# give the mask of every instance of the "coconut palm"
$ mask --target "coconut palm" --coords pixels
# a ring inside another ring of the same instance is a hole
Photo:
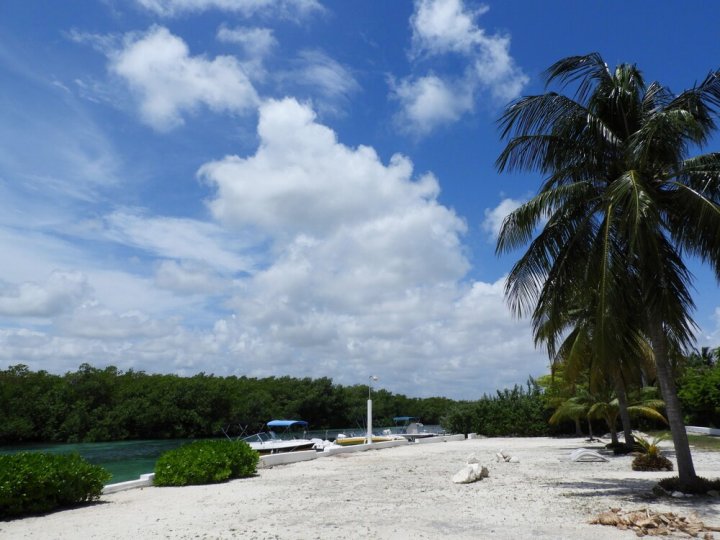
[[[588,381],[588,388],[596,392],[606,387],[611,381],[618,401],[626,444],[632,448],[633,442],[632,430],[626,389],[630,381],[643,381],[642,375],[650,361],[650,352],[646,342],[636,339],[642,336],[630,333],[635,340],[625,344],[625,353],[621,358],[596,356],[603,350],[593,343],[596,333],[594,326],[596,320],[593,302],[597,295],[578,290],[574,294],[574,306],[558,314],[546,314],[537,309],[534,317],[537,323],[534,329],[535,345],[545,345],[549,352],[553,371],[562,367],[569,381],[576,381],[580,377]],[[556,342],[560,336],[564,336],[564,340],[558,349]],[[637,355],[630,360],[629,354]],[[631,321],[626,323],[629,328]],[[635,315],[627,314],[630,318]]]
[[[532,314],[534,328],[576,306],[577,290],[594,291],[594,298],[585,305],[594,311],[592,347],[597,358],[623,358],[627,346],[639,348],[628,356],[637,359],[641,342],[652,343],[658,381],[665,401],[677,458],[680,483],[687,486],[697,481],[669,359],[669,351],[690,348],[695,326],[690,314],[694,306],[690,292],[691,276],[681,256],[688,253],[711,265],[720,280],[720,153],[690,156],[690,151],[703,146],[716,127],[714,121],[720,101],[720,71],[713,72],[700,84],[676,96],[658,83],[646,84],[636,65],[621,64],[611,71],[598,53],[561,59],[546,71],[546,81],[575,89],[573,97],[553,92],[524,97],[508,105],[500,120],[502,136],[509,141],[496,162],[499,171],[537,171],[545,177],[538,195],[507,216],[498,239],[497,252],[506,252],[531,242],[507,278],[506,295],[515,315]]]
[[[618,399],[612,391],[589,395],[593,401],[588,410],[588,418],[604,419],[610,430],[613,446],[618,446],[617,431],[617,421],[620,414],[620,407]],[[667,420],[660,411],[664,406],[664,402],[656,396],[657,389],[653,387],[645,387],[630,395],[627,410],[630,415],[646,417],[667,424]]]

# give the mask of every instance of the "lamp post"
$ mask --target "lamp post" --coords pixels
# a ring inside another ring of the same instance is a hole
[[[372,406],[371,393],[372,383],[378,381],[379,377],[372,375],[369,378],[368,390],[367,411],[367,427],[366,444],[372,444]]]

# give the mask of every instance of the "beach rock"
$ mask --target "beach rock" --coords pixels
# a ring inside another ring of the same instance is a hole
[[[714,490],[709,490],[707,493],[708,496],[715,497],[720,497],[720,491]]]
[[[675,491],[671,493],[671,497],[676,498],[684,498],[685,496],[685,494],[679,491]]]
[[[469,454],[466,460],[466,463],[469,464],[474,464],[479,463],[479,461],[477,457],[474,453],[470,453],[472,454]]]
[[[475,482],[489,476],[489,472],[487,468],[477,463],[473,463],[465,466],[452,477],[453,483],[462,484]]]
[[[504,462],[519,463],[519,459],[517,457],[511,456],[508,454],[503,450],[499,451],[501,452],[496,453],[496,460],[499,462]]]

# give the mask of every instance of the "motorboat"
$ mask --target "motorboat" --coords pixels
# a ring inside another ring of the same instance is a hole
[[[252,449],[262,454],[271,454],[315,449],[316,441],[306,438],[306,432],[308,425],[307,421],[297,420],[272,420],[266,424],[264,430],[249,436],[242,436],[238,439],[244,441],[249,444]],[[302,430],[299,435],[298,434],[298,429]]]
[[[426,431],[424,425],[420,422],[418,417],[406,416],[400,416],[392,418],[396,425],[396,432],[395,434],[406,439],[412,443],[418,439],[433,437],[438,435],[438,433],[430,432]]]

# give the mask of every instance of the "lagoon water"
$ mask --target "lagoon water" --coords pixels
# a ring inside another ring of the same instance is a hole
[[[145,440],[92,443],[42,444],[31,444],[0,447],[0,454],[11,454],[27,451],[59,454],[76,452],[93,464],[102,466],[113,475],[109,483],[114,483],[137,479],[141,474],[153,472],[156,460],[163,452],[176,448],[190,441],[186,439],[176,439],[174,440]]]
[[[156,461],[163,452],[171,450],[191,441],[191,439],[176,439],[172,440],[142,440],[86,443],[44,444],[30,444],[7,446],[0,446],[0,454],[12,454],[26,451],[54,453],[58,454],[76,452],[93,464],[102,466],[113,475],[108,483],[115,483],[138,479],[141,474],[153,472]],[[342,432],[352,436],[365,434],[362,429],[340,429],[309,431],[306,435],[310,438],[314,437],[333,440],[338,433]],[[438,431],[440,426],[424,426],[430,431]],[[382,432],[383,428],[378,428],[377,432]]]

